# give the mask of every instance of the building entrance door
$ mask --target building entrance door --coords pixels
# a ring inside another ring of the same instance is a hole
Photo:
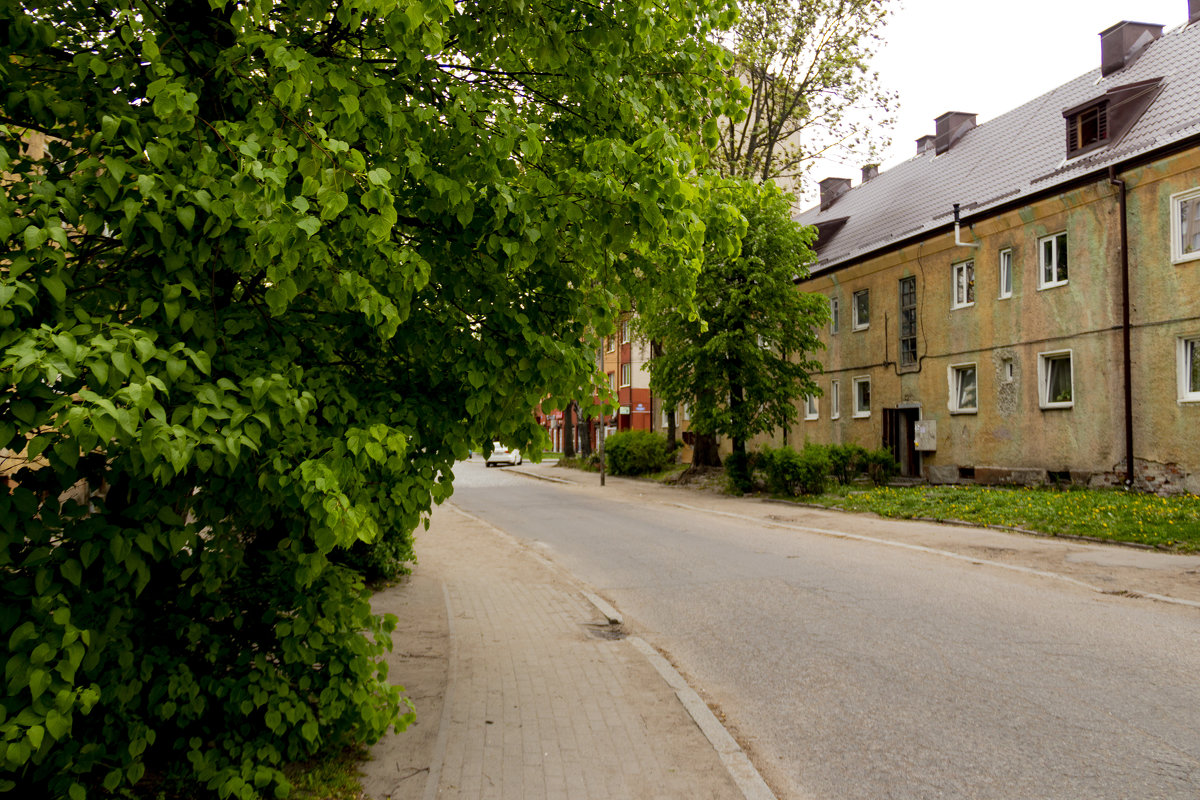
[[[900,475],[904,477],[921,477],[920,455],[916,448],[916,425],[920,415],[920,408],[884,408],[883,413],[883,446],[890,450],[900,467]]]

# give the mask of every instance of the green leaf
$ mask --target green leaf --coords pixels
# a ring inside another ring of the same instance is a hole
[[[64,561],[60,567],[60,571],[65,579],[75,586],[80,586],[82,578],[82,569],[80,563],[76,560],[73,559]]]
[[[45,728],[55,740],[63,740],[67,735],[71,728],[71,719],[54,708],[47,712],[45,720]]]
[[[41,669],[34,669],[30,671],[28,685],[30,690],[32,699],[36,701],[50,686],[52,682],[52,677],[48,671]]]
[[[61,303],[65,301],[66,297],[66,288],[62,279],[58,273],[52,273],[42,277],[40,282],[56,302]]]
[[[310,238],[320,229],[320,221],[314,217],[306,215],[297,222],[297,227],[306,232]]]
[[[45,728],[41,725],[35,725],[26,730],[26,734],[32,746],[35,751],[41,748],[45,733]]]
[[[176,211],[177,218],[186,230],[191,230],[194,224],[196,212],[194,206],[181,206]]]

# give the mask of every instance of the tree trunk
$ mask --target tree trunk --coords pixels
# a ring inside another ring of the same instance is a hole
[[[677,447],[676,434],[676,414],[674,409],[667,411],[667,438],[669,450],[673,453]]]
[[[693,447],[692,467],[717,467],[722,466],[715,435],[709,434],[696,434]]]
[[[570,402],[564,407],[563,414],[563,458],[570,459],[575,457],[575,428],[573,411],[574,409],[574,402]]]

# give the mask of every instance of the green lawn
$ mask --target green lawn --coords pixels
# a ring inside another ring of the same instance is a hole
[[[920,486],[900,488],[884,487],[875,489],[842,487],[822,495],[802,498],[808,502],[851,511],[872,512],[886,517],[905,518],[924,518],[1023,529],[1053,535],[1072,535],[1143,544],[1185,552],[1200,551],[1200,497],[1193,495],[1167,498],[1118,490],[1060,490],[1041,488],[996,488],[972,486]]]

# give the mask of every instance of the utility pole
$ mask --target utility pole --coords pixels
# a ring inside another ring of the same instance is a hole
[[[606,435],[606,420],[602,415],[599,436],[600,486],[605,486],[605,476],[606,464],[604,450],[604,446]]]

